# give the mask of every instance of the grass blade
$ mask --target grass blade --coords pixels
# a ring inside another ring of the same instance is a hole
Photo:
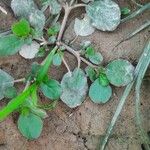
[[[142,142],[144,143],[144,146],[146,150],[150,150],[150,140],[146,132],[143,127],[142,122],[142,117],[140,109],[140,91],[143,79],[147,69],[150,63],[150,41],[149,41],[147,45],[146,44],[145,49],[148,49],[149,51],[148,53],[145,53],[145,59],[142,66],[141,67],[140,72],[139,72],[137,80],[135,89],[136,99],[136,122],[140,132]]]
[[[15,98],[10,101],[7,105],[8,106],[4,107],[1,111],[0,109],[0,121],[3,121],[8,115],[14,111],[22,104],[23,104],[23,103],[26,99],[30,95],[37,85],[35,84],[34,84],[30,86],[23,92]]]

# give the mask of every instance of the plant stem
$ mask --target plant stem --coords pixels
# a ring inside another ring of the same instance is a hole
[[[67,4],[63,7],[65,11],[65,13],[62,23],[59,34],[58,35],[57,41],[60,42],[64,33],[64,32],[68,18],[71,11],[76,8],[80,7],[84,7],[87,5],[85,4],[77,4],[73,6],[70,6]]]
[[[62,60],[64,64],[67,69],[69,74],[71,75],[71,71],[69,66],[63,56],[62,59]]]
[[[130,20],[144,12],[146,10],[150,9],[150,3],[149,3],[145,5],[141,7],[141,8],[134,12],[132,14],[121,20],[121,23],[123,23]]]
[[[58,35],[57,41],[61,41],[65,28],[69,15],[71,10],[69,6],[68,5],[67,3],[63,8],[64,8],[65,12],[65,13],[62,23],[59,34]]]

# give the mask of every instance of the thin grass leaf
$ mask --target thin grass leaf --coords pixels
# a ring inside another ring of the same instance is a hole
[[[133,86],[136,80],[141,69],[142,66],[143,68],[143,64],[145,61],[147,57],[148,59],[149,55],[145,56],[147,55],[144,55],[150,53],[150,50],[148,49],[144,49],[144,51],[141,56],[137,65],[136,70],[135,68],[134,80],[126,87],[122,97],[121,98],[118,105],[113,117],[111,121],[109,126],[108,127],[104,138],[100,146],[100,150],[104,150],[111,134],[112,134],[112,131],[120,114],[125,103],[127,98],[130,93]]]
[[[32,85],[27,88],[27,89],[15,98],[10,101],[7,105],[7,106],[3,108],[0,112],[0,122],[4,120],[7,116],[18,108],[19,108],[22,103],[23,105],[23,103],[26,99],[30,95],[37,85],[35,84]]]
[[[112,51],[122,43],[130,39],[143,30],[149,27],[150,25],[150,21],[148,21],[136,29],[131,33],[130,33],[127,35],[120,41],[116,44],[112,50]]]
[[[41,82],[44,78],[48,71],[50,65],[51,65],[53,58],[53,57],[55,53],[58,48],[57,46],[55,47],[54,48],[49,54],[46,59],[44,63],[41,67],[38,73],[37,80],[37,82]]]
[[[146,72],[150,63],[150,62],[150,40],[145,47],[145,49],[148,49],[149,51],[148,53],[145,53],[145,59],[142,66],[141,67],[140,72],[139,72],[137,80],[135,89],[136,99],[136,122],[138,127],[140,131],[141,139],[145,148],[145,150],[150,150],[150,140],[146,132],[143,127],[142,122],[142,117],[140,109],[140,91],[143,79]]]
[[[141,7],[141,8],[134,12],[132,14],[121,20],[121,23],[127,22],[128,21],[139,15],[145,11],[149,9],[150,9],[150,3],[149,3],[145,5]]]

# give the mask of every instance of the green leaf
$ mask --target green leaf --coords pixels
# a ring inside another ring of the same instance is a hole
[[[98,65],[102,63],[103,59],[103,57],[101,53],[97,52],[93,55],[89,56],[89,60],[94,64]]]
[[[95,76],[97,76],[95,71],[92,67],[88,66],[85,68],[85,71],[87,75],[90,79],[92,82],[96,80],[97,77]]]
[[[48,98],[52,100],[56,100],[59,99],[60,96],[62,91],[61,88],[61,87],[58,81],[50,79],[51,80],[49,80],[45,82],[41,83],[40,88],[44,95]]]
[[[106,73],[107,77],[111,84],[112,84],[119,87],[120,86],[125,86],[131,82],[133,80],[134,68],[133,66],[129,61],[121,59],[117,59],[119,60],[115,60],[108,64],[108,66],[106,68]]]
[[[15,87],[9,87],[5,89],[4,93],[4,97],[11,99],[16,97],[17,95],[17,91]]]
[[[58,53],[54,55],[53,60],[53,65],[58,66],[60,66],[62,63],[62,56]]]
[[[37,82],[41,83],[47,74],[50,64],[51,65],[53,58],[53,57],[55,53],[58,48],[56,46],[49,54],[46,58],[45,62],[44,63],[40,68],[38,72],[37,79],[36,77],[37,81]]]
[[[110,86],[102,86],[99,81],[99,79],[95,80],[95,81],[91,86],[89,90],[89,96],[94,103],[99,103],[97,104],[102,103],[106,103],[111,98],[112,94],[112,90]]]
[[[13,77],[12,77],[7,73],[0,69],[0,100],[4,98],[5,96],[6,89],[11,88],[9,87],[13,87],[14,83],[14,81]]]
[[[22,107],[24,108],[28,108],[30,111],[32,113],[40,117],[40,118],[44,118],[43,119],[47,117],[48,116],[46,112],[44,111],[46,110],[41,109],[36,106],[36,104],[34,104],[33,97],[32,98],[28,98],[24,103]]]
[[[59,14],[61,10],[61,6],[58,2],[57,0],[42,0],[43,2],[43,6],[42,10],[45,11],[49,6],[51,14],[54,15]]]
[[[27,37],[30,33],[30,29],[31,31],[30,26],[27,20],[25,19],[21,19],[20,21],[13,24],[11,29],[12,29],[13,34],[15,34],[16,36],[23,37]]]
[[[19,117],[18,124],[18,128],[22,135],[28,139],[30,140],[37,139],[40,135],[42,131],[43,126],[43,122],[40,117],[32,113],[30,113],[26,115],[22,114]]]
[[[85,99],[87,92],[88,89],[87,78],[84,72],[80,69],[78,69],[76,68],[72,73],[72,74],[69,73],[65,74],[61,82],[61,85],[63,92],[61,96],[61,100],[68,106],[71,108],[74,108],[82,104],[82,103]]]
[[[59,33],[60,28],[60,24],[58,23],[55,24],[55,25],[49,28],[47,32],[49,36],[53,36],[57,35],[58,31]]]
[[[74,30],[77,36],[79,35],[80,36],[88,36],[92,34],[95,30],[91,25],[91,23],[89,17],[85,16],[82,20],[80,20],[77,18],[75,19]]]
[[[103,31],[111,31],[115,30],[120,23],[121,16],[121,12],[119,6],[114,2],[110,0],[99,0],[97,1],[91,2],[90,4],[86,6],[86,10],[87,14],[91,19],[92,21],[92,25],[96,28]]]
[[[19,38],[14,35],[7,35],[9,36],[1,37],[0,38],[0,57],[3,56],[7,56],[16,54],[21,48],[25,42],[24,40]]]
[[[125,7],[121,9],[121,15],[129,15],[131,11],[128,7]]]
[[[85,54],[86,58],[90,58],[89,57],[94,55],[95,53],[95,51],[93,47],[91,46],[90,46],[86,48],[86,53]]]
[[[99,77],[99,81],[102,86],[108,86],[109,85],[109,81],[106,75],[107,74],[101,73],[100,73]]]

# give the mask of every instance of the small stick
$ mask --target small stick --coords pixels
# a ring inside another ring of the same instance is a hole
[[[64,46],[67,51],[72,54],[77,58],[78,62],[78,68],[80,63],[81,63],[81,61],[88,65],[89,66],[90,66],[94,68],[99,67],[95,65],[90,62],[84,58],[80,56],[79,52],[74,50],[73,48],[69,46],[62,42],[60,42],[56,44]]]
[[[69,66],[63,56],[62,59],[62,60],[64,64],[68,71],[68,72],[70,75],[71,77],[71,73],[72,74]]]
[[[0,7],[0,11],[1,11],[5,14],[7,15],[7,11],[1,6]]]
[[[135,1],[137,0],[131,0],[132,2],[133,3],[139,7],[140,7],[144,6],[140,4]]]
[[[58,35],[57,41],[59,41],[57,42],[61,41],[62,37],[63,36],[66,25],[70,12],[74,9],[80,7],[84,7],[87,5],[85,4],[77,4],[73,6],[70,6],[67,4],[64,6],[63,7],[65,11],[64,19],[63,19],[59,34]]]

